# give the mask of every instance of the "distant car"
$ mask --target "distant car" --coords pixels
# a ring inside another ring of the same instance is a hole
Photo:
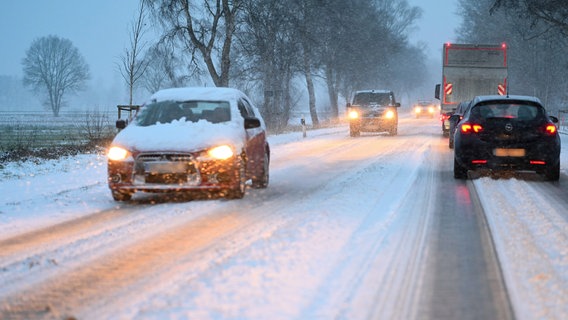
[[[454,146],[454,138],[455,130],[460,120],[461,121],[462,120],[465,113],[469,107],[471,103],[471,101],[463,101],[458,104],[458,106],[454,113],[450,116],[449,120],[450,124],[449,131],[449,147],[451,150]]]
[[[425,117],[434,118],[435,113],[439,110],[438,109],[437,107],[432,101],[428,100],[418,100],[414,105],[413,110],[416,118]]]
[[[393,92],[389,90],[363,90],[355,92],[353,99],[352,104],[348,103],[347,106],[348,117],[350,126],[350,136],[355,137],[359,137],[361,132],[388,132],[389,135],[396,135],[398,126],[398,113],[397,108],[400,107],[400,103],[396,102],[395,97]]]
[[[459,179],[467,179],[469,170],[475,170],[481,168],[496,170],[504,169],[508,170],[531,171],[544,175],[545,179],[553,181],[559,180],[560,170],[560,139],[556,125],[558,118],[548,115],[544,107],[538,98],[527,96],[478,96],[473,99],[470,107],[459,124],[454,136],[454,178]]]
[[[150,101],[142,106],[128,127],[123,120],[117,121],[117,127],[122,129],[115,138],[108,151],[108,183],[115,201],[128,201],[136,191],[151,192],[163,192],[199,190],[218,193],[227,198],[241,198],[245,195],[246,182],[250,179],[254,188],[267,188],[269,181],[270,148],[267,141],[264,121],[247,96],[239,90],[228,88],[173,88],[159,91],[151,96]]]

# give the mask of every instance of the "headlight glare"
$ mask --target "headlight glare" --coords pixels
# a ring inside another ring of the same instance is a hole
[[[125,149],[120,147],[114,146],[109,149],[107,155],[108,159],[112,160],[117,161],[125,160],[129,155],[129,152]]]
[[[395,115],[393,111],[392,110],[388,110],[385,115],[385,116],[387,119],[391,119],[394,118],[394,114]]]
[[[350,119],[357,119],[359,116],[358,112],[354,110],[350,110],[352,111],[349,111],[348,116]]]
[[[207,153],[209,157],[220,160],[225,160],[230,158],[234,155],[234,151],[233,150],[230,146],[226,145],[222,145],[209,150],[208,151]]]

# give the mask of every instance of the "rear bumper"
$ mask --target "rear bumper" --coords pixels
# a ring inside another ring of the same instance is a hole
[[[560,160],[560,141],[555,139],[530,143],[518,144],[510,144],[502,146],[497,145],[478,140],[464,141],[456,137],[454,141],[455,158],[458,163],[465,168],[472,170],[479,168],[487,168],[495,170],[502,169],[511,169],[518,170],[539,171],[544,168],[558,164]],[[513,149],[524,149],[525,156],[499,156],[495,155],[496,148]]]

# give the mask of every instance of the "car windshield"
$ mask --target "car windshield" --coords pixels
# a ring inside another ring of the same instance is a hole
[[[368,93],[359,93],[355,96],[353,104],[358,105],[391,105],[394,103],[391,99],[391,95],[388,93],[376,93],[370,92]]]
[[[148,126],[160,123],[170,123],[173,121],[197,122],[201,120],[205,120],[212,123],[219,123],[231,120],[230,109],[229,103],[225,101],[175,101],[169,100],[152,103],[142,107],[136,118],[136,123],[141,126]]]
[[[515,119],[523,121],[530,121],[542,117],[543,113],[543,109],[535,105],[521,104],[486,104],[477,106],[471,110],[473,116],[486,119],[491,118],[502,118]]]

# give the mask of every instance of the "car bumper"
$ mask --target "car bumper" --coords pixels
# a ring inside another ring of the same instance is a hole
[[[196,190],[221,190],[231,188],[238,182],[237,175],[238,168],[235,159],[224,160],[193,163],[183,163],[165,162],[153,169],[149,166],[139,163],[134,162],[108,161],[108,184],[110,189],[114,191],[121,191],[134,192],[138,191],[153,192],[185,191]]]
[[[472,170],[478,168],[501,169],[511,169],[520,170],[539,171],[545,167],[558,164],[560,160],[560,142],[556,140],[542,141],[530,143],[523,143],[502,145],[498,145],[478,140],[466,140],[466,141],[455,139],[454,144],[456,161],[465,168]],[[511,155],[498,155],[503,149],[516,151],[514,152],[507,152]],[[524,155],[517,154],[522,150]]]
[[[385,129],[391,128],[397,125],[397,119],[373,118],[360,118],[355,120],[351,120],[350,123],[351,126],[356,128],[361,131],[381,131]]]

